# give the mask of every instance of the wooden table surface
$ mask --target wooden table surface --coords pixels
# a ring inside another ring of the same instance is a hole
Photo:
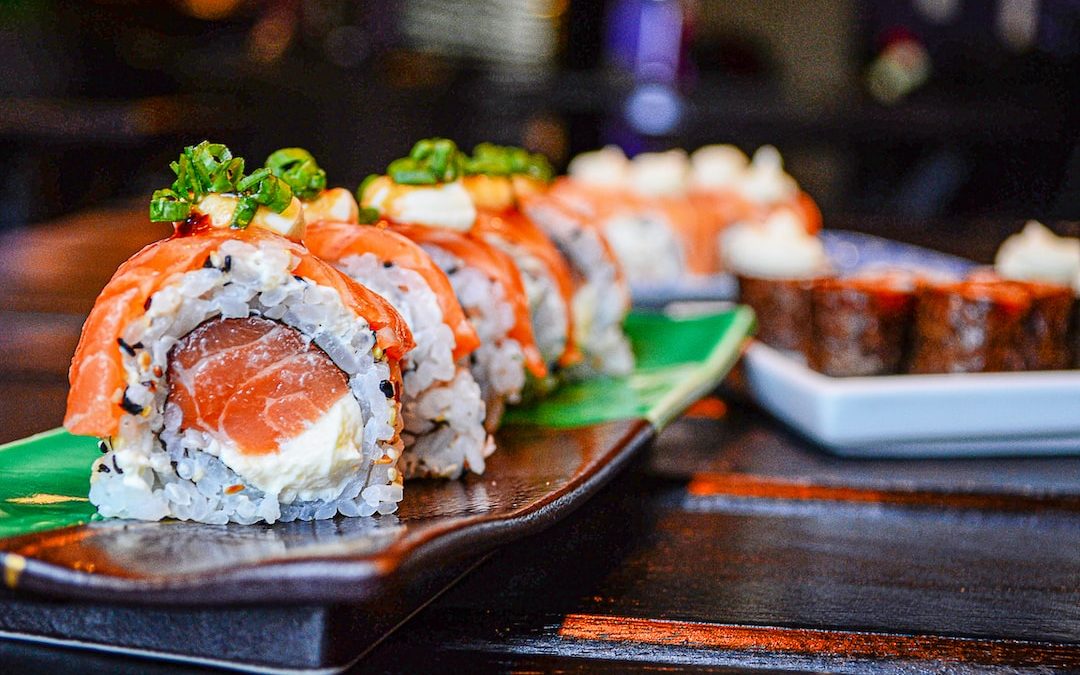
[[[731,669],[950,671],[1080,669],[1080,458],[899,461],[848,460],[832,457],[799,438],[730,390],[704,401],[663,433],[649,455],[564,523],[501,550],[367,653],[356,672],[611,670],[615,671]],[[141,209],[117,208],[0,235],[5,264],[0,270],[5,297],[0,313],[0,443],[58,425],[63,413],[67,364],[85,314],[113,269],[138,247],[168,230],[146,223]],[[81,672],[154,672],[172,667],[7,642],[0,645],[0,662],[30,671],[76,663]]]

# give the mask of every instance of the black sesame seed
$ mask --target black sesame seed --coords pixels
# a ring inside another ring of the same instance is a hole
[[[124,473],[122,469],[118,466],[117,462],[116,457],[114,454],[112,457],[112,463],[113,467],[118,474],[122,474]]]
[[[380,383],[380,391],[388,398],[392,398],[395,392],[393,383],[388,380],[382,380]]]
[[[123,351],[127,353],[131,356],[135,356],[135,350],[134,346],[128,344],[121,338],[117,338],[117,342],[120,347]]]
[[[214,267],[213,263],[210,256],[208,256],[205,260],[202,266],[204,268],[210,268]]]
[[[293,275],[293,278],[297,281],[304,283],[306,283],[304,278],[298,275]]]
[[[459,267],[457,266],[451,266],[445,270],[446,275],[450,275],[454,274],[459,271]]]
[[[175,461],[171,461],[170,464],[174,471],[174,473],[177,471],[178,463]]]
[[[152,302],[152,296],[149,296],[144,303],[143,308],[144,306],[144,311],[148,311],[150,309]]]
[[[103,463],[99,464],[97,470],[98,472],[111,473],[111,471],[107,464]]]
[[[133,415],[138,415],[142,413],[143,407],[140,405],[131,401],[127,395],[127,391],[126,388],[120,406],[127,412]]]
[[[226,255],[224,260],[224,264],[222,270],[227,273],[231,270],[232,259],[230,255]]]
[[[390,268],[394,266],[394,263],[391,261],[384,261],[383,263],[383,267],[386,268]]]

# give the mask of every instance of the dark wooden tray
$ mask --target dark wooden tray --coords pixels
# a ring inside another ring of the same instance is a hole
[[[347,519],[257,527],[103,521],[4,540],[6,577],[21,592],[0,594],[0,635],[58,644],[249,669],[330,670],[346,667],[360,652],[456,580],[498,545],[540,530],[576,509],[619,471],[654,437],[654,427],[642,419],[564,430],[528,427],[506,428],[485,475],[451,483],[430,481],[413,484],[399,513],[392,517]],[[12,573],[12,555],[26,561],[22,573]]]
[[[456,481],[410,482],[399,512],[388,516],[254,526],[110,520],[83,521],[93,510],[84,497],[89,463],[96,454],[91,440],[56,432],[0,447],[1,500],[6,494],[11,507],[34,503],[33,529],[18,528],[8,516],[8,538],[0,538],[0,580],[15,593],[0,594],[0,636],[254,669],[335,669],[347,665],[361,651],[430,600],[497,546],[548,527],[582,504],[613,477],[675,416],[719,383],[735,361],[753,321],[752,313],[741,307],[721,315],[685,320],[640,315],[628,323],[639,360],[637,371],[626,379],[593,381],[567,387],[532,408],[514,413],[516,421],[501,429],[485,474]],[[79,508],[51,507],[53,502],[75,504]]]

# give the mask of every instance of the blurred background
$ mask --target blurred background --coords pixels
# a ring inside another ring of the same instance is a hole
[[[837,223],[872,230],[877,222],[916,229],[930,224],[949,237],[983,218],[1060,220],[1080,219],[1080,158],[1077,146],[1080,94],[1080,0],[312,0],[97,0],[0,0],[0,228],[35,223],[98,204],[146,196],[172,180],[167,165],[184,145],[211,137],[258,163],[276,146],[301,145],[313,150],[334,183],[352,187],[425,136],[448,135],[467,148],[482,140],[523,145],[547,153],[560,168],[575,153],[612,142],[634,152],[726,142],[750,151],[767,142],[779,147],[791,172],[821,204],[828,226]]]

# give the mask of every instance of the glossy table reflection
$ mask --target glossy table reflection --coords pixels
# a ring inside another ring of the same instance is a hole
[[[896,670],[1080,669],[1080,458],[898,461],[842,460],[822,453],[728,390],[704,402],[663,433],[651,453],[567,520],[538,535],[498,551],[384,640],[357,626],[336,638],[374,644],[356,667],[357,672],[600,670],[616,672],[674,669]],[[149,237],[138,213],[121,210],[0,237],[0,247],[33,270],[24,275],[11,263],[0,274],[13,299],[0,308],[0,435],[4,441],[54,426],[62,417],[66,364],[84,314],[114,266]],[[173,672],[177,667],[69,650],[0,641],[0,665],[28,672],[63,667],[89,672]],[[285,547],[282,540],[253,544]]]

